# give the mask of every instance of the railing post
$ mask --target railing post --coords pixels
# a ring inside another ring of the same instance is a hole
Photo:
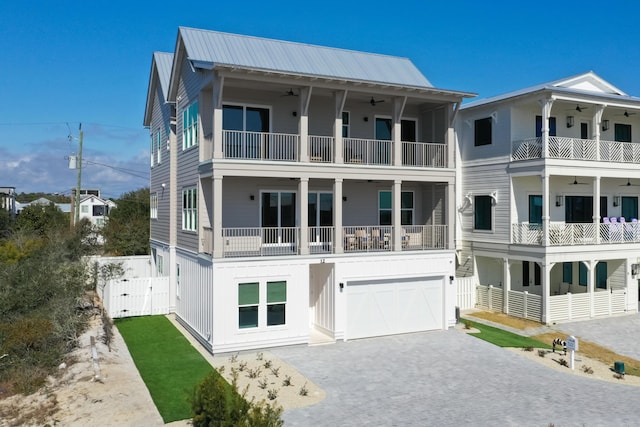
[[[572,294],[571,292],[567,292],[567,304],[568,316],[568,320],[572,320]]]
[[[492,297],[493,289],[493,285],[489,285],[488,290],[488,308],[489,310],[493,310],[492,303]]]
[[[525,319],[527,318],[528,314],[528,291],[524,291],[523,294],[523,315]]]
[[[335,205],[333,222],[334,226],[334,252],[338,254],[343,253],[343,229],[342,225],[343,209],[343,193],[342,188],[343,182],[343,178],[335,178],[333,191],[334,195],[334,205]]]

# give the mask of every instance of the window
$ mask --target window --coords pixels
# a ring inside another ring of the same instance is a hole
[[[568,223],[589,223],[593,222],[593,196],[565,196],[565,221]]]
[[[556,136],[556,118],[554,117],[549,117],[549,136]],[[536,116],[536,137],[541,137],[542,135],[542,116]]]
[[[253,328],[258,328],[259,292],[259,283],[255,282],[256,283],[240,283],[238,286],[239,327],[240,329]]]
[[[183,150],[187,149],[198,144],[198,102],[195,102],[183,110]]]
[[[526,287],[530,285],[530,266],[528,261],[523,261],[522,264],[522,285]]]
[[[622,142],[631,142],[631,125],[626,124],[622,124],[616,123],[615,126],[615,141]]]
[[[542,195],[529,195],[529,224],[542,224]]]
[[[485,195],[481,195],[479,196],[474,196],[474,230],[492,230],[492,200],[491,196]]]
[[[534,263],[534,285],[539,286],[541,285],[541,268],[539,264],[538,263]]]
[[[87,205],[82,205],[81,208],[81,213],[88,213],[89,211],[89,206]]]
[[[164,275],[163,260],[163,256],[161,255],[157,255],[156,264],[157,270],[157,274],[158,276],[162,276]]]
[[[223,131],[229,131],[224,133],[224,145],[223,149],[227,158],[259,158],[269,150],[267,139],[261,134],[269,132],[270,128],[270,112],[268,108],[252,107],[237,105],[223,105]]]
[[[481,119],[475,120],[474,127],[474,146],[490,145],[492,142],[492,118],[490,117]]]
[[[342,114],[342,137],[349,137],[350,133],[350,116],[349,112],[343,111]]]
[[[161,152],[162,154],[161,145],[161,133],[159,129],[156,133],[156,148],[157,160],[157,164],[160,164],[161,162]]]
[[[157,219],[158,217],[158,197],[157,193],[152,193],[150,196],[150,218],[153,219]]]
[[[570,262],[564,262],[563,265],[563,280],[562,278],[563,283],[573,284],[573,264]]]
[[[578,284],[581,286],[587,286],[587,282],[588,272],[587,267],[581,262],[579,262],[579,279]]]
[[[607,288],[607,263],[605,262],[598,262],[596,266],[596,288],[605,289]]]
[[[621,216],[630,221],[630,220],[634,218],[638,219],[638,197],[622,196],[621,199]]]
[[[154,163],[154,141],[153,134],[151,131],[150,140],[150,166],[153,167]]]
[[[96,225],[100,227],[104,226],[105,222],[104,218],[100,218],[102,217],[96,219]]]
[[[104,216],[108,215],[108,206],[104,205],[93,205],[92,208],[92,216],[96,217],[97,216]]]
[[[178,262],[176,265],[176,295],[179,299],[180,296],[181,290],[181,272],[180,265]]]
[[[270,230],[265,230],[263,235],[265,243],[287,243],[295,241],[295,234],[291,228],[296,226],[296,193],[290,192],[261,192],[261,226],[264,228],[273,228]]]
[[[401,191],[401,209],[400,209],[401,225],[413,225],[414,217],[414,193],[411,191]],[[379,191],[379,225],[392,225],[392,191]]]
[[[194,187],[183,190],[182,195],[182,229],[190,231],[197,231],[197,189],[198,188]]]
[[[267,326],[285,325],[286,299],[286,281],[279,281],[277,282],[267,282]]]
[[[308,192],[308,226],[312,227],[321,226],[333,226],[333,193],[324,193]]]
[[[581,125],[581,139],[589,139],[589,134],[588,123],[582,122]]]

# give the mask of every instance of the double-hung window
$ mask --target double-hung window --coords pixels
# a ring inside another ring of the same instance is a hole
[[[259,291],[260,285],[257,281],[250,283],[240,283],[238,286],[238,305],[239,321],[238,325],[240,329],[253,328],[257,328],[259,324],[259,301],[260,293]]]
[[[413,225],[414,221],[414,195],[413,191],[401,191],[401,207],[400,211],[401,221],[401,225]],[[392,225],[392,191],[379,191],[379,225]]]
[[[158,197],[157,193],[152,193],[150,196],[150,218],[153,219],[157,219],[158,217]]]
[[[474,197],[474,230],[479,230],[488,231],[492,230],[492,197],[488,195],[479,195]]]
[[[279,281],[275,282],[267,282],[267,326],[285,325],[286,314],[286,281]]]
[[[193,187],[182,190],[182,229],[190,231],[197,231],[197,200],[198,196],[197,191],[197,187]]]
[[[187,149],[198,144],[198,102],[195,102],[183,110],[183,150]]]
[[[160,164],[162,155],[160,154],[162,153],[161,146],[161,133],[159,129],[156,133],[156,146],[157,164]]]
[[[269,281],[267,282],[247,282],[238,284],[238,329],[261,328],[286,324],[287,281]]]

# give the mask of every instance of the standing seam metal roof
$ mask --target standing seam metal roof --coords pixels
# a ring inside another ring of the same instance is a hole
[[[333,78],[419,87],[434,88],[431,84],[409,59],[405,58],[298,43],[204,30],[180,27],[179,31],[190,60],[209,62],[214,64],[235,66],[295,74],[312,75]]]
[[[168,99],[169,85],[171,76],[171,72],[173,60],[173,53],[158,52],[154,52],[154,59],[156,67],[158,73],[158,77],[162,92],[165,100]]]

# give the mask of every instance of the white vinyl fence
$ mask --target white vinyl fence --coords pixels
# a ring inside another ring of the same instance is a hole
[[[475,308],[476,304],[476,281],[475,277],[471,276],[471,277],[456,277],[457,289],[457,302],[456,306],[463,310],[468,309]]]
[[[147,315],[168,314],[170,305],[170,288],[168,275],[160,277],[150,277],[109,280],[104,289],[103,305],[108,314],[111,318],[118,318]]]

